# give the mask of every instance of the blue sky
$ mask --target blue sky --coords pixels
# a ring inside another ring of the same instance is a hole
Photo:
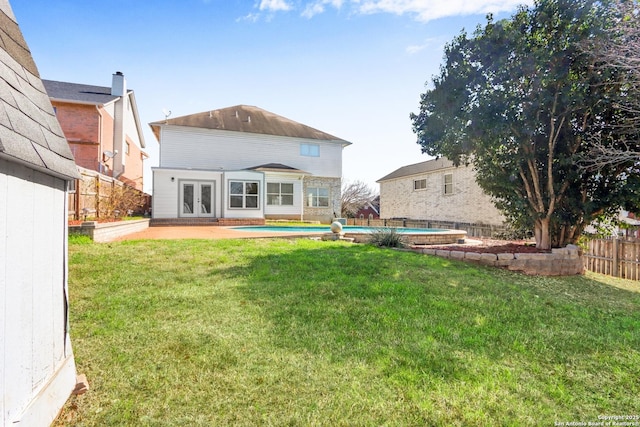
[[[163,109],[175,117],[241,104],[256,106],[352,142],[343,154],[343,176],[349,183],[359,179],[378,191],[376,180],[402,166],[429,159],[421,153],[411,128],[410,113],[419,111],[419,98],[442,62],[444,45],[465,29],[470,32],[485,21],[485,13],[492,12],[498,18],[510,17],[520,3],[532,4],[530,0],[104,0],[98,2],[81,0],[9,0],[38,67],[42,78],[110,87],[112,73],[121,70],[135,93],[149,155],[145,169],[145,190],[151,192],[151,167],[158,165],[158,145],[147,124],[164,118]]]

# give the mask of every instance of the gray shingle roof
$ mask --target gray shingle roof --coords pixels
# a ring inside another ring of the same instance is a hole
[[[393,179],[426,173],[442,169],[454,167],[454,163],[445,158],[439,158],[405,166],[400,168],[378,180],[375,182],[380,182]]]
[[[231,107],[209,111],[150,123],[156,137],[159,141],[159,129],[163,124],[172,125],[241,132],[320,140],[340,142],[344,145],[350,145],[350,142],[262,109],[254,106],[239,105]]]
[[[70,149],[52,107],[28,47],[16,21],[8,1],[0,0],[0,157],[24,164],[52,175],[68,178],[79,177],[78,172]]]
[[[56,81],[48,80],[43,80],[43,83],[49,96],[54,100],[78,102],[100,105],[108,104],[120,97],[111,95],[111,87],[106,87]]]

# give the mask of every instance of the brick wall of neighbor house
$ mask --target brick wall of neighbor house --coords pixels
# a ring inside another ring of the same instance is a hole
[[[56,109],[56,115],[62,127],[75,159],[77,165],[92,170],[98,170],[99,166],[98,160],[99,142],[99,121],[97,112],[95,106],[91,106],[68,103],[51,102]]]
[[[405,218],[438,221],[445,221],[499,225],[504,224],[504,218],[493,204],[489,196],[484,193],[475,181],[475,175],[471,167],[453,167],[426,173],[403,177],[380,182],[380,215],[382,219],[397,218]],[[450,195],[444,195],[444,174],[453,174],[454,193]],[[426,189],[414,190],[414,180],[426,179]]]
[[[305,200],[303,201],[304,211],[304,220],[313,221],[319,221],[323,223],[330,223],[336,215],[340,215],[341,197],[341,178],[315,177],[305,177],[304,182],[304,189]],[[325,208],[316,208],[307,206],[306,194],[309,187],[329,187],[329,207]]]
[[[127,136],[126,141],[129,145],[129,154],[123,153],[126,157],[125,162],[125,172],[119,179],[139,190],[143,190],[143,158],[141,149]]]

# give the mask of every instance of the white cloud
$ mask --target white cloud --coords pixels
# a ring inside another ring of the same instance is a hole
[[[336,9],[340,9],[345,1],[342,0],[318,0],[307,4],[303,12],[302,11],[302,16],[307,18],[311,18],[316,15],[323,13],[325,10],[327,5],[335,8]]]
[[[475,14],[495,13],[513,11],[522,3],[533,4],[533,0],[475,0],[471,1],[467,0],[353,0],[354,5],[360,13],[366,14],[383,13],[390,13],[398,15],[410,14],[415,16],[417,20],[424,22],[444,17]]]
[[[405,48],[405,52],[411,55],[415,54],[424,50],[428,48],[432,48],[436,46],[438,50],[441,50],[446,41],[440,38],[429,38],[425,39],[423,43],[418,45],[411,45]]]
[[[364,14],[388,13],[398,15],[409,15],[422,22],[426,22],[440,18],[476,14],[497,13],[514,11],[521,4],[532,5],[534,0],[313,0],[305,2],[301,1],[296,4],[302,9],[301,16],[308,18],[324,13],[329,8],[339,9],[347,7],[351,13]],[[270,13],[291,11],[298,8],[289,0],[260,0],[258,8],[261,12],[265,11]],[[253,13],[247,16],[254,17]]]
[[[259,10],[263,11],[265,10],[274,12],[279,11],[288,11],[292,9],[292,5],[288,4],[286,0],[261,0],[259,7]]]

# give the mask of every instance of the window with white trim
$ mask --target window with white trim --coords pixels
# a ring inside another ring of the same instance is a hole
[[[307,206],[310,207],[329,207],[329,189],[322,187],[309,187],[306,192]]]
[[[293,193],[294,191],[292,183],[267,183],[267,205],[286,206],[293,206]]]
[[[443,194],[448,195],[449,195],[453,194],[454,190],[453,179],[453,174],[445,174],[443,178]]]
[[[317,144],[313,144],[304,143],[300,144],[300,155],[305,156],[315,157],[319,157],[320,155],[320,146]]]
[[[414,190],[419,190],[426,189],[426,179],[421,179],[417,180],[414,180]]]
[[[259,183],[254,181],[229,181],[229,207],[232,209],[258,209],[259,205]]]

